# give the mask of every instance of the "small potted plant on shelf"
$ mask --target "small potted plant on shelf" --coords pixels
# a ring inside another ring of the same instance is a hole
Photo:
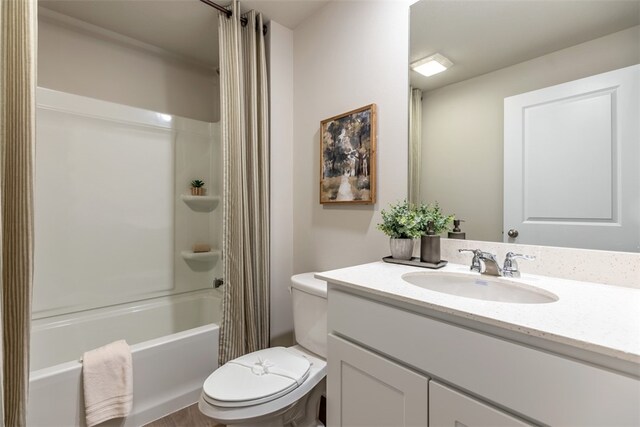
[[[205,184],[204,181],[198,179],[194,179],[196,180],[191,181],[191,194],[194,195],[200,196],[205,195],[206,190],[204,187]]]
[[[396,259],[410,260],[412,256],[414,240],[421,236],[421,221],[415,207],[405,200],[395,204],[391,204],[387,210],[381,210],[382,219],[382,223],[378,224],[377,228],[390,237],[390,248],[392,257]]]
[[[441,262],[440,239],[440,234],[450,229],[453,220],[455,215],[444,215],[437,201],[431,204],[421,204],[417,209],[419,219],[420,223],[419,228],[421,236],[421,250],[420,261],[435,264]]]

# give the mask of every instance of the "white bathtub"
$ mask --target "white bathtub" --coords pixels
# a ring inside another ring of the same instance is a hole
[[[156,299],[34,321],[32,329],[30,389],[26,424],[31,427],[85,426],[82,392],[82,366],[79,360],[83,352],[119,339],[126,339],[131,346],[133,361],[134,402],[131,415],[123,421],[107,422],[103,426],[140,426],[197,401],[202,384],[208,375],[217,368],[220,302],[218,291],[209,290]]]

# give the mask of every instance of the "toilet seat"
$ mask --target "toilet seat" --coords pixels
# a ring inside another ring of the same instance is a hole
[[[284,347],[275,347],[253,352],[230,361],[215,371],[208,377],[203,386],[203,399],[213,405],[220,407],[244,407],[269,402],[289,393],[299,387],[308,377],[311,370],[311,365],[308,358],[298,352],[294,352]]]
[[[222,406],[214,404],[204,391],[204,386],[198,405],[199,410],[207,416],[214,419],[223,424],[230,424],[234,425],[240,423],[259,424],[259,420],[266,418],[272,417],[290,408],[294,405],[324,379],[326,374],[326,361],[322,358],[297,345],[289,348],[285,349],[290,352],[306,359],[310,362],[310,371],[305,381],[299,386],[295,388],[288,393],[261,404],[247,404],[247,406]]]

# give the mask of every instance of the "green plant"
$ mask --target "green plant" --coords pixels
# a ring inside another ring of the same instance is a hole
[[[413,239],[421,236],[421,220],[415,207],[405,200],[395,204],[391,204],[387,210],[381,210],[382,219],[382,223],[377,224],[377,228],[387,235],[392,238],[409,238]]]
[[[191,186],[194,188],[199,188],[204,186],[205,185],[204,181],[197,179],[192,181],[191,182]]]
[[[421,235],[428,234],[429,228],[436,236],[450,229],[455,215],[444,215],[437,201],[431,204],[422,204],[417,208],[418,216],[420,219],[420,225],[419,227]]]

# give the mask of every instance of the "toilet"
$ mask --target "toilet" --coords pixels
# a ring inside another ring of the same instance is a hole
[[[280,427],[284,426],[307,427],[321,427],[325,425],[318,419],[320,400],[325,391],[327,327],[327,283],[314,278],[314,273],[305,273],[292,276],[290,290],[292,295],[294,328],[296,345],[289,347],[275,347],[253,352],[228,362],[212,373],[204,383],[198,406],[202,413],[220,424],[242,427]]]

